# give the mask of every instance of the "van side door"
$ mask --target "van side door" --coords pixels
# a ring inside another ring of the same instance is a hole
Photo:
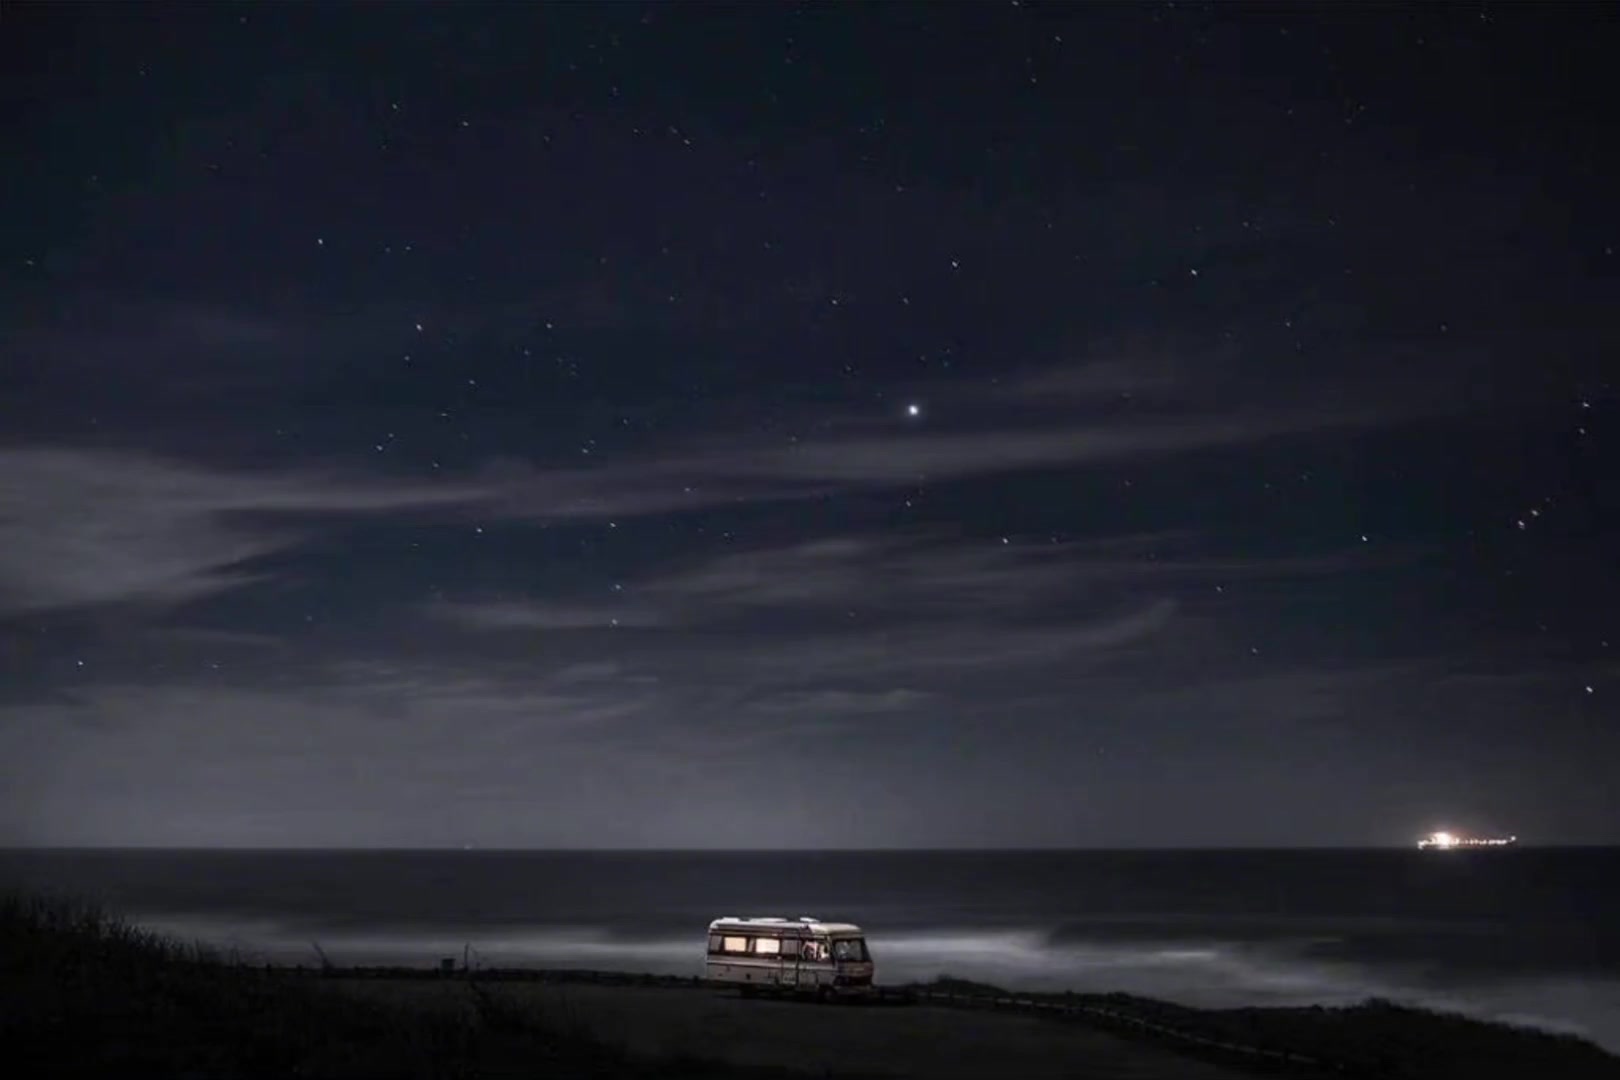
[[[780,942],[781,954],[780,985],[788,989],[795,989],[799,986],[800,970],[799,951],[801,947],[801,941],[794,937],[784,936]]]

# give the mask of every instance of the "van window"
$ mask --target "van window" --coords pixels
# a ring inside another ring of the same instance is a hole
[[[754,952],[758,955],[779,955],[781,951],[781,940],[773,937],[759,937],[754,940]]]
[[[833,940],[832,949],[835,961],[846,962],[863,962],[869,959],[863,938],[841,938]]]
[[[743,954],[748,951],[748,938],[741,936],[725,936],[722,943],[722,952]]]
[[[710,934],[708,941],[708,951],[711,953],[718,953],[723,951],[723,936],[716,934]]]

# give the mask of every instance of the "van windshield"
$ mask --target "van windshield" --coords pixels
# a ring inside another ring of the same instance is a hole
[[[869,956],[863,938],[839,938],[832,942],[833,957],[835,961],[844,962],[863,962],[868,960]]]

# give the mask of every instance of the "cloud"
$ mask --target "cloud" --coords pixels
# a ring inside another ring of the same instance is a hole
[[[1043,622],[998,622],[995,618],[971,617],[945,622],[926,620],[897,627],[851,628],[839,632],[807,633],[785,641],[742,642],[724,664],[758,686],[814,686],[832,682],[899,682],[927,686],[931,692],[946,684],[971,693],[974,682],[990,675],[1016,678],[1019,673],[1056,666],[1075,675],[1131,657],[1172,626],[1179,610],[1176,601],[1163,598],[1122,606],[1108,612]]]
[[[869,620],[937,619],[955,613],[979,619],[990,612],[1013,613],[1062,600],[1065,584],[1083,581],[1088,570],[1071,545],[1005,544],[995,540],[949,540],[926,534],[883,537],[840,535],[802,543],[729,552],[623,582],[611,601],[567,595],[522,599],[459,598],[434,602],[423,609],[431,618],[475,631],[590,630],[612,627],[670,627],[720,623],[764,612],[779,617],[826,615],[844,617],[852,608]]]
[[[612,679],[484,667],[368,662],[302,668],[294,685],[121,682],[80,687],[50,702],[0,705],[0,836],[22,843],[290,844],[459,843],[501,829],[516,842],[571,840],[571,809],[608,819],[613,807],[612,791],[594,792],[592,778],[623,768],[643,717],[660,715],[658,687]]]
[[[1185,386],[1184,371],[1163,352],[1127,359],[1119,356],[1073,364],[1054,366],[1009,380],[1000,387],[998,396],[1014,401],[1039,404],[1071,405],[1075,403],[1134,398],[1140,395],[1165,394]]]
[[[101,450],[12,448],[0,450],[0,613],[128,602],[170,604],[205,596],[257,580],[250,561],[295,545],[305,537],[306,518],[468,505],[488,496],[474,487],[360,480],[302,472],[228,472],[141,454]]]
[[[541,518],[604,518],[666,513],[758,502],[797,500],[928,483],[935,484],[1034,470],[1066,469],[1260,443],[1276,438],[1348,431],[1388,423],[1394,414],[1391,406],[1305,405],[1277,408],[1246,407],[1223,411],[1117,415],[1061,426],[1024,424],[961,430],[894,429],[886,432],[864,425],[860,430],[791,441],[709,443],[641,460],[628,459],[591,469],[540,469],[509,459],[481,474],[480,481],[498,485],[506,494],[506,513]]]
[[[686,571],[653,580],[643,587],[652,595],[711,604],[765,605],[836,599],[862,584],[865,573],[862,568],[875,562],[889,545],[876,539],[849,536],[826,538],[799,544],[737,552],[710,559]]]
[[[1232,645],[1232,629],[1212,611],[1229,605],[1211,586],[1244,581],[1319,580],[1356,572],[1378,562],[1360,547],[1319,556],[1209,557],[1210,542],[1187,530],[1160,530],[1052,544],[1004,543],[992,538],[948,538],[933,534],[839,535],[802,543],[728,552],[623,583],[622,603],[582,602],[563,596],[525,601],[451,601],[427,609],[450,625],[487,633],[553,632],[574,654],[587,655],[616,617],[622,627],[657,627],[659,632],[614,639],[614,655],[656,668],[671,686],[700,680],[729,692],[731,706],[742,708],[775,695],[907,686],[948,695],[976,696],[989,678],[1003,695],[1017,692],[1017,680],[1039,671],[1068,687],[1074,678],[1178,670],[1213,651],[1242,661],[1249,653]]]
[[[1083,581],[1117,584],[1155,584],[1161,587],[1240,581],[1328,578],[1376,568],[1408,565],[1422,552],[1413,546],[1347,547],[1321,554],[1260,556],[1204,555],[1177,552],[1183,546],[1171,538],[1159,543],[1144,535],[1139,542],[1125,537],[1096,544],[1078,544],[1076,576]]]
[[[155,643],[182,646],[218,647],[240,649],[268,649],[285,647],[288,643],[287,639],[271,634],[196,626],[153,627],[143,632],[146,639]]]
[[[629,585],[640,602],[660,606],[670,622],[708,619],[750,610],[854,610],[868,618],[903,615],[937,617],[955,612],[968,616],[1030,614],[1094,597],[1244,580],[1321,578],[1410,560],[1412,552],[1352,548],[1311,556],[1209,556],[1210,540],[1187,530],[1164,530],[1053,543],[1008,542],[990,538],[950,538],[924,533],[876,536],[842,535],[796,544],[730,552]]]
[[[425,609],[431,617],[474,630],[502,631],[509,630],[599,630],[617,627],[649,627],[663,625],[665,618],[657,611],[627,606],[570,604],[524,601],[442,601],[430,605]]]
[[[875,715],[908,711],[935,698],[932,694],[903,688],[884,690],[854,690],[842,689],[796,690],[765,696],[750,703],[750,710],[773,715],[803,715],[826,718]]]
[[[1029,430],[1024,428],[948,433],[921,433],[812,441],[740,461],[733,467],[743,475],[768,476],[786,480],[877,486],[966,478],[1035,469],[1084,466],[1130,458],[1257,443],[1271,438],[1362,426],[1380,418],[1376,411],[1303,410],[1284,412],[1252,411],[1155,419],[1128,417],[1082,425]]]
[[[1169,576],[1173,568],[1144,560],[1132,565],[1123,558],[1121,544],[1102,544],[1103,562],[1089,544],[1011,544],[989,539],[949,540],[925,534],[901,536],[835,536],[802,543],[726,553],[623,584],[622,602],[582,601],[566,596],[518,600],[457,599],[436,602],[423,609],[430,617],[472,630],[594,630],[612,627],[670,627],[725,623],[754,616],[777,618],[779,627],[801,628],[798,618],[860,617],[862,625],[962,619],[974,624],[1036,616],[1074,600],[1081,586],[1094,591],[1103,577],[1111,587]]]
[[[132,602],[177,604],[257,581],[254,560],[303,542],[313,518],[480,505],[486,514],[521,520],[627,518],[944,483],[1031,470],[1066,469],[1254,443],[1270,438],[1349,429],[1388,421],[1399,408],[1308,403],[1103,415],[1061,425],[1002,422],[992,427],[891,426],[828,431],[797,441],[707,441],[589,467],[538,468],[517,460],[494,461],[471,477],[426,484],[310,471],[230,471],[139,453],[100,449],[19,447],[0,449],[0,612]],[[710,567],[708,581],[665,582],[665,594],[731,589],[738,595],[830,593],[871,578],[840,548],[834,540],[794,554],[801,575],[795,580],[765,564]],[[993,602],[995,577],[1009,572],[995,567],[923,567],[924,555],[882,553],[886,568],[912,572],[919,599],[931,573],[962,596],[975,573],[985,585],[979,594]],[[1123,385],[1135,378],[1130,367],[1109,361],[1046,379],[1078,379],[1089,388]],[[203,321],[201,332],[223,341],[259,333],[252,325]],[[525,618],[513,610],[484,612],[485,623]],[[557,612],[552,626],[588,616]]]

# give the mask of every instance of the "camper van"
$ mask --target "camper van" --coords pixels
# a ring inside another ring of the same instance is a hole
[[[706,977],[717,984],[738,986],[743,993],[766,992],[815,995],[821,998],[872,994],[874,968],[861,928],[849,923],[827,923],[805,915],[794,919],[774,917],[726,917],[714,920],[709,927]]]

